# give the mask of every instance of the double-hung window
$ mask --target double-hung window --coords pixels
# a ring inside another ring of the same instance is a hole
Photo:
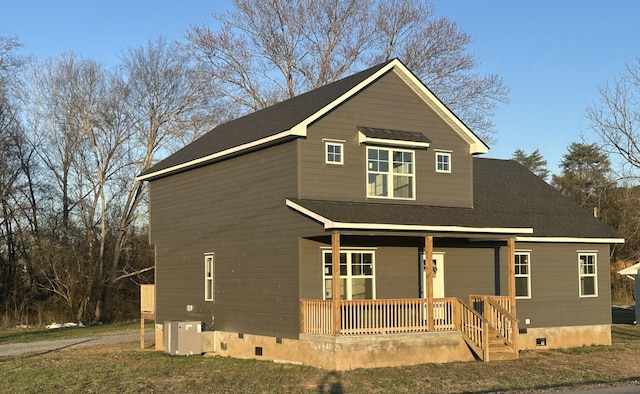
[[[531,298],[531,277],[530,256],[529,252],[516,251],[515,256],[515,289],[517,298]]]
[[[375,279],[374,272],[375,256],[374,251],[352,250],[340,252],[340,298],[348,300],[375,299]],[[332,262],[332,251],[323,251],[323,273],[324,299],[328,300],[332,299],[332,275],[333,271]]]
[[[579,280],[580,297],[597,297],[597,254],[594,252],[578,252]]]
[[[214,277],[215,261],[214,254],[205,254],[205,268],[204,272],[205,282],[205,301],[214,301]]]
[[[414,152],[409,150],[393,149],[389,148],[367,147],[367,197],[402,199],[415,199]]]

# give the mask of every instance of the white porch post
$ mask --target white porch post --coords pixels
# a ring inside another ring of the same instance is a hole
[[[433,236],[428,235],[425,239],[425,259],[426,281],[425,286],[426,290],[427,306],[428,319],[427,324],[427,329],[431,331],[434,329],[433,309]]]
[[[341,321],[340,310],[340,236],[339,232],[334,232],[331,234],[332,254],[332,313],[333,335],[338,335],[340,332]]]

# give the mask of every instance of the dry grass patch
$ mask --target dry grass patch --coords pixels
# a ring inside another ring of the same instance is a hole
[[[173,392],[255,393],[433,393],[470,393],[556,391],[569,387],[591,387],[599,385],[628,384],[640,378],[640,327],[628,325],[614,325],[613,330],[614,345],[610,346],[598,346],[564,350],[530,351],[522,352],[520,360],[485,363],[480,362],[439,364],[427,364],[409,367],[369,369],[340,372],[327,371],[303,366],[286,365],[254,360],[243,360],[221,357],[169,357],[160,352],[136,349],[137,343],[72,348],[30,357],[0,358],[0,392],[38,392],[118,392],[138,393]]]

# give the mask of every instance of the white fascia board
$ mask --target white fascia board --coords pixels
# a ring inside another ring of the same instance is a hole
[[[421,148],[426,149],[431,145],[427,142],[397,140],[385,139],[368,137],[361,132],[357,132],[359,133],[359,144],[366,144],[368,143],[373,144],[378,144],[388,146],[396,146],[410,148]]]
[[[585,238],[563,237],[528,237],[516,237],[516,242],[530,242],[553,243],[586,243],[609,244],[624,244],[625,242],[624,238]]]
[[[287,130],[271,136],[244,144],[206,156],[161,170],[140,176],[136,177],[136,180],[141,181],[154,177],[177,171],[211,161],[221,157],[265,144],[291,136],[301,136],[295,133],[293,129]]]
[[[618,274],[623,275],[637,275],[640,270],[640,263],[638,263],[631,266],[618,271]]]
[[[305,135],[307,126],[324,115],[331,110],[357,93],[365,87],[393,68],[402,64],[396,59],[395,59],[351,89],[304,120],[292,128],[293,131],[303,127]]]
[[[367,230],[389,230],[412,231],[445,232],[474,233],[509,234],[529,234],[533,233],[533,228],[487,228],[456,226],[439,226],[394,224],[374,223],[363,223],[335,222],[300,205],[287,199],[285,204],[289,207],[323,224],[325,230],[334,229]]]
[[[470,154],[480,154],[489,152],[489,147],[481,140],[455,115],[418,79],[399,61],[395,61],[391,63],[398,66],[398,71],[402,71],[401,77],[407,82],[411,82],[413,90],[429,105],[466,141],[470,144]]]
[[[325,226],[325,229],[336,229],[389,230],[412,231],[446,232],[467,233],[480,233],[503,234],[529,234],[533,233],[533,228],[488,228],[476,227],[454,226],[440,226],[420,225],[398,224],[359,223],[337,222],[332,222],[333,226],[329,228]]]
[[[312,211],[307,209],[300,205],[286,198],[286,206],[291,208],[317,221],[323,224],[325,229],[327,228],[331,228],[333,222],[330,220]]]

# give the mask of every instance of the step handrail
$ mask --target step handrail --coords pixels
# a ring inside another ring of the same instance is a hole
[[[490,296],[485,296],[484,299],[485,305],[483,314],[492,328],[514,352],[518,353],[518,346],[517,341],[519,330],[519,320],[505,308]]]
[[[458,303],[460,307],[459,325],[465,341],[476,355],[483,361],[489,361],[489,322],[479,313],[469,306],[461,299],[457,298]]]

